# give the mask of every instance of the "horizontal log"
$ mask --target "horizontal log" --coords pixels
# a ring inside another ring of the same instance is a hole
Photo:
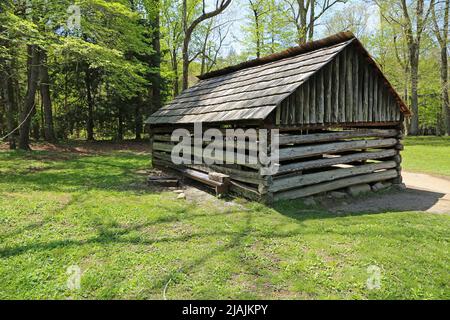
[[[171,142],[171,135],[163,135],[157,134],[153,135],[153,141],[158,141]]]
[[[156,135],[154,137],[155,142],[153,144],[153,149],[156,150],[171,152],[172,148],[179,142],[174,143],[170,140],[170,136]],[[235,152],[245,153],[248,149],[257,153],[259,150],[258,146],[259,142],[258,141],[252,142],[245,141],[244,144],[234,142],[234,146]],[[200,144],[204,147],[208,146],[212,142],[204,140],[196,139],[192,139],[191,143],[194,145]],[[223,144],[223,150],[226,150],[228,142],[224,141]]]
[[[357,149],[377,148],[384,147],[389,147],[393,146],[397,143],[397,139],[391,138],[386,139],[362,140],[347,141],[316,145],[295,147],[287,148],[280,149],[279,156],[281,161],[324,154],[329,153],[334,153]]]
[[[245,197],[245,198],[253,200],[258,200],[262,197],[261,196],[256,188],[252,188],[245,185],[234,181],[230,181],[230,191],[234,193],[239,196]]]
[[[218,165],[211,165],[203,164],[201,165],[184,165],[187,167],[199,170],[210,173],[211,172],[217,172],[228,175],[231,179],[250,184],[259,185],[261,184],[265,186],[269,185],[269,178],[264,178],[258,174],[257,170],[252,172],[232,168],[228,168]]]
[[[391,179],[398,177],[398,172],[394,169],[390,169],[390,170],[372,173],[353,177],[345,178],[329,182],[322,183],[297,189],[281,192],[274,194],[274,201],[282,200],[286,200],[299,198],[314,195],[320,193],[334,190],[344,188],[348,186],[366,183],[376,182]]]
[[[218,156],[220,155],[206,156],[203,153],[203,149],[202,151],[194,149],[193,155],[195,160],[201,161],[208,160],[212,162],[216,165],[221,165],[220,161],[221,162],[226,163],[226,159],[229,157],[230,158],[235,157],[236,153],[227,152],[223,152],[223,157]],[[253,157],[251,162],[249,156],[245,156],[245,160],[243,163],[232,163],[235,164],[239,164],[239,165],[258,170],[261,168],[261,164],[260,164],[258,159]],[[235,161],[236,162],[236,158]]]
[[[215,179],[211,178],[209,174],[199,171],[181,166],[174,165],[173,163],[158,159],[154,159],[153,164],[157,167],[162,168],[166,168],[170,169],[175,172],[177,172],[185,177],[195,180],[215,189],[216,194],[222,194],[228,192],[230,183],[229,176],[224,176],[222,181],[218,181]]]
[[[181,169],[180,171],[187,177],[213,187],[221,186],[223,183],[214,180],[209,177],[209,175],[199,171],[191,169]]]
[[[336,157],[309,161],[299,162],[289,164],[281,165],[279,170],[277,174],[280,174],[297,171],[301,171],[310,169],[321,168],[341,164],[345,164],[357,161],[373,160],[396,156],[397,151],[393,149],[389,149],[385,150],[373,152],[360,152],[352,154]]]
[[[171,144],[158,142],[154,142],[153,145],[153,150],[163,151],[170,152],[172,151],[173,145]]]
[[[247,171],[234,168],[225,167],[220,165],[194,164],[185,164],[179,166],[199,170],[207,173],[214,172],[218,172],[224,174],[229,175],[231,179],[251,184],[259,185],[262,184],[267,186],[271,177],[263,177],[259,175],[258,171]],[[177,165],[173,164],[171,158],[170,154],[162,152],[154,152],[153,154],[154,158],[166,161],[171,163],[173,167],[178,167]]]
[[[279,145],[312,143],[333,141],[341,139],[359,138],[372,137],[394,137],[398,135],[399,131],[395,129],[365,129],[367,130],[344,131],[340,131],[325,133],[320,133],[300,135],[280,135],[279,141]]]
[[[171,155],[167,153],[163,152],[159,152],[155,151],[152,153],[153,157],[154,158],[155,158],[171,162]]]
[[[299,175],[286,177],[282,177],[274,179],[272,184],[268,190],[272,192],[275,192],[297,188],[303,186],[311,185],[320,183],[363,174],[371,173],[379,170],[395,168],[398,164],[394,161],[385,161],[387,162],[374,163],[357,166],[354,167],[344,168],[303,175]]]
[[[206,156],[203,153],[203,149],[192,148],[192,154],[194,159],[203,162],[204,160],[215,161],[217,165],[220,165],[220,162],[226,162],[226,159],[236,158],[237,152],[229,152],[223,151],[223,157],[218,156],[220,155]],[[162,154],[156,151],[162,151],[170,153],[172,152],[173,145],[167,143],[155,142],[153,145],[153,154],[157,157],[161,158]],[[261,169],[261,165],[259,162],[258,158],[253,157],[245,156],[245,163],[235,163],[243,166],[257,170]],[[165,156],[164,160],[169,161],[170,154]],[[250,159],[254,159],[256,161],[250,161]],[[242,151],[238,154],[244,154]],[[169,156],[169,158],[166,157]]]

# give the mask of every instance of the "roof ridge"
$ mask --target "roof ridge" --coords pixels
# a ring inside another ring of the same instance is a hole
[[[200,80],[204,80],[224,75],[245,69],[262,65],[279,60],[291,57],[337,44],[356,38],[353,32],[347,31],[345,32],[341,32],[319,40],[313,41],[294,47],[292,47],[286,50],[263,57],[243,62],[239,64],[212,71],[203,75],[197,76]]]

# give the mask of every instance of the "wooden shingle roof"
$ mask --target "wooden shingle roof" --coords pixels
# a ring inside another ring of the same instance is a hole
[[[151,124],[178,124],[200,122],[226,122],[242,120],[263,120],[286,98],[350,44],[355,41],[359,43],[352,33],[344,32],[327,38],[289,49],[283,52],[258,59],[246,62],[201,76],[199,83],[184,91],[171,102],[150,116],[145,123]]]

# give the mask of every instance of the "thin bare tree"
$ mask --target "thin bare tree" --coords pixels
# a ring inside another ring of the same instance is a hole
[[[220,14],[231,4],[232,0],[216,0],[215,7],[212,11],[207,12],[206,4],[205,0],[202,1],[202,13],[191,22],[189,24],[188,17],[188,13],[187,0],[183,0],[182,16],[184,33],[184,39],[182,52],[183,60],[183,76],[182,89],[184,90],[188,88],[189,84],[189,65],[198,55],[192,58],[189,57],[189,48],[193,33],[199,24]]]

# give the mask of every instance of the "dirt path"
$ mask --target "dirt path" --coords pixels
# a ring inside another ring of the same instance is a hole
[[[415,173],[407,172],[403,171],[402,174],[404,181],[408,188],[416,189],[419,190],[423,190],[442,193],[446,194],[450,194],[450,179],[441,178],[428,175],[429,174]]]
[[[450,179],[440,178],[425,174],[403,172],[403,179],[407,187],[407,190],[399,190],[392,188],[383,192],[373,193],[364,196],[353,198],[348,196],[342,199],[320,198],[318,200],[324,207],[333,212],[344,213],[354,212],[358,213],[364,212],[373,213],[409,211],[420,211],[443,214],[450,214]],[[213,195],[190,185],[186,185],[182,188],[186,199],[190,202],[194,202],[212,205],[224,211],[232,210],[242,206],[232,201],[223,201],[218,199]]]
[[[443,213],[450,214],[450,179],[440,178],[425,174],[406,172],[402,172],[404,182],[407,186],[407,190],[397,191],[389,191],[376,194],[371,194],[370,196],[354,199],[347,199],[336,206],[329,207],[332,211],[343,212],[374,212],[397,211],[423,211],[435,213]]]

